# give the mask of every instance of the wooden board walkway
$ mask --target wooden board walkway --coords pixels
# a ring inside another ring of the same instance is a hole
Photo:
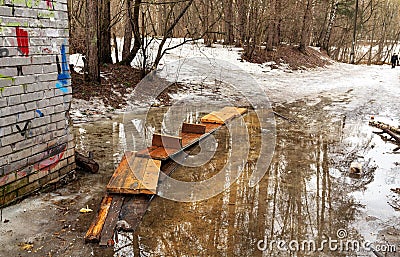
[[[92,223],[85,236],[85,242],[97,242],[102,246],[110,246],[114,244],[114,238],[116,226],[118,222],[124,220],[129,224],[129,228],[123,228],[128,231],[134,231],[137,227],[145,214],[151,201],[156,194],[158,185],[162,182],[164,176],[160,176],[160,171],[169,176],[188,155],[183,150],[188,149],[207,137],[223,126],[229,121],[246,112],[244,108],[227,107],[217,112],[214,112],[205,116],[201,120],[201,124],[190,124],[184,123],[179,137],[174,137],[157,134],[153,135],[152,146],[136,153],[130,152],[126,152],[120,163],[109,182],[107,186],[107,193],[101,203],[99,211],[96,217]],[[168,159],[174,155],[174,161]]]
[[[126,194],[149,194],[151,195],[156,194],[160,169],[161,165],[161,161],[147,158],[143,158],[135,156],[135,154],[131,152],[126,152],[120,164],[117,168],[115,172],[109,182],[107,186],[107,190],[109,193]]]
[[[248,111],[244,108],[228,107],[226,107],[219,111],[215,111],[201,118],[201,122],[206,123],[226,124],[228,122],[236,117],[240,116]]]
[[[218,111],[215,111],[202,117],[200,124],[183,124],[181,133],[179,137],[162,136],[157,134],[153,136],[152,145],[146,149],[140,151],[135,155],[159,160],[165,160],[181,151],[200,141],[212,133],[231,120],[247,112],[247,108],[226,107]]]

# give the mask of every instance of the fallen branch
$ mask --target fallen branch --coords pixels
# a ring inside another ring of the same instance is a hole
[[[391,189],[392,192],[396,192],[394,193],[400,194],[400,188],[394,188],[396,189]]]
[[[382,122],[377,121],[373,120],[372,119],[369,123],[369,125],[379,128],[383,130],[388,130],[392,132],[393,133],[400,134],[400,128],[389,125]]]
[[[275,115],[281,118],[290,122],[291,123],[296,123],[296,120],[293,120],[281,114],[276,112],[277,111],[273,111],[274,115]]]
[[[393,142],[399,145],[400,145],[400,137],[395,134],[391,131],[387,129],[384,129],[380,132],[372,132],[383,137],[385,141],[386,140]],[[388,140],[387,138],[385,137],[381,135],[387,133],[390,137]],[[400,146],[393,150],[394,152],[400,150]]]

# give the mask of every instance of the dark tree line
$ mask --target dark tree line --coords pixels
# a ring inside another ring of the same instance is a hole
[[[297,46],[301,52],[309,46],[319,47],[330,55],[333,59],[344,62],[365,63],[371,64],[385,62],[395,49],[400,33],[399,20],[400,2],[393,0],[229,0],[222,1],[206,0],[88,0],[83,1],[69,0],[71,35],[71,49],[86,54],[88,79],[99,82],[99,64],[112,63],[112,47],[116,48],[115,38],[124,38],[123,44],[119,46],[122,51],[122,59],[117,61],[122,65],[130,65],[135,58],[140,60],[138,66],[143,72],[143,76],[149,71],[157,67],[164,55],[171,47],[165,44],[170,37],[183,37],[182,44],[201,38],[208,47],[217,42],[224,44],[244,47],[246,57],[252,58],[257,49],[273,51],[282,44]],[[158,49],[151,57],[149,46],[156,42]]]

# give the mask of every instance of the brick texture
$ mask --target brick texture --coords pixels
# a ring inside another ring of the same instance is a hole
[[[0,207],[27,195],[49,183],[54,183],[75,169],[73,137],[70,132],[67,115],[69,104],[72,98],[72,93],[68,61],[68,53],[69,49],[68,40],[69,35],[68,26],[67,0],[58,0],[48,1],[44,0],[28,1],[0,0],[0,197]]]

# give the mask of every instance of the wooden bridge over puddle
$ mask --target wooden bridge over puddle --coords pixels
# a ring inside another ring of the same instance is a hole
[[[137,227],[143,217],[153,198],[157,193],[158,184],[163,183],[159,172],[162,172],[169,176],[187,156],[184,151],[189,149],[219,129],[233,119],[247,112],[246,108],[226,107],[218,111],[213,112],[202,117],[200,124],[192,124],[184,123],[179,137],[175,137],[157,134],[153,135],[151,146],[138,152],[126,152],[119,165],[110,180],[107,186],[107,192],[102,201],[96,217],[89,228],[85,236],[85,241],[88,242],[98,243],[102,246],[109,246],[114,244],[114,238],[116,226],[119,220],[124,220],[130,225],[124,228],[125,231],[134,231]],[[173,155],[174,160],[170,160]]]

